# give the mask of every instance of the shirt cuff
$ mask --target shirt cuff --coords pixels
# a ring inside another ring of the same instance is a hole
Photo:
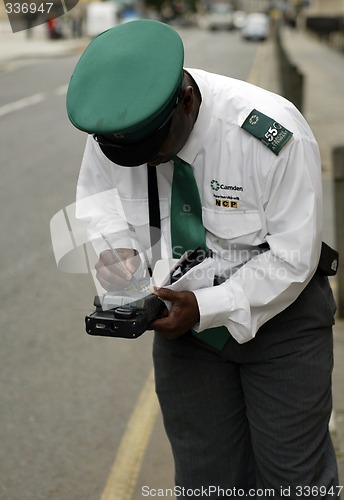
[[[220,326],[227,325],[230,307],[229,306],[228,292],[221,286],[214,286],[216,287],[194,290],[192,291],[196,297],[200,315],[200,322],[194,329],[196,332],[200,332],[208,328],[212,328]]]

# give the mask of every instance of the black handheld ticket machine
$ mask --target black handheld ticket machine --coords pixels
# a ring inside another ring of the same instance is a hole
[[[146,331],[149,324],[154,319],[159,316],[165,305],[157,296],[139,291],[135,291],[130,293],[130,301],[128,302],[129,296],[119,295],[112,292],[107,293],[103,297],[95,296],[94,303],[96,310],[85,317],[86,332],[91,335],[130,338],[136,338],[142,335]]]
[[[142,335],[147,329],[149,324],[160,315],[165,307],[164,303],[155,295],[150,292],[149,288],[150,280],[144,279],[138,282],[138,287],[129,288],[122,292],[109,292],[101,296],[96,296],[94,300],[95,311],[85,317],[85,322],[86,332],[91,335],[115,337],[128,338],[136,338]],[[169,278],[169,283],[173,283],[195,266],[202,262],[205,258],[211,256],[210,252],[199,248],[186,253],[171,270]]]

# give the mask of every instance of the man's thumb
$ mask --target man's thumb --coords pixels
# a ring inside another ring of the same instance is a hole
[[[176,292],[175,292],[172,290],[165,288],[155,288],[155,294],[160,298],[163,300],[172,301],[176,299]]]

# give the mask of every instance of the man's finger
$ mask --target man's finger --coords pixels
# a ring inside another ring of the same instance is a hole
[[[104,275],[101,271],[97,270],[96,277],[99,282],[104,289],[108,291],[116,291],[125,290],[128,286],[128,280],[126,280],[118,276],[108,275]]]
[[[108,266],[114,263],[115,261],[114,257],[111,251],[112,250],[104,250],[106,251],[102,251],[99,256],[98,266]]]
[[[163,300],[173,301],[177,300],[179,294],[174,291],[166,288],[156,288],[155,287],[154,292],[157,296]]]
[[[132,273],[134,273],[137,269],[139,266],[141,261],[139,256],[136,251],[135,253],[127,257],[125,261],[125,265],[128,270]]]

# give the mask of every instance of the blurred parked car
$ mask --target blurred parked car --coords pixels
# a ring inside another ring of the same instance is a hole
[[[210,11],[202,17],[199,23],[201,28],[212,30],[221,30],[225,29],[230,30],[234,28],[233,21],[233,10],[230,4],[224,3],[216,3],[212,5],[212,6]]]
[[[233,14],[233,25],[235,29],[242,29],[244,26],[246,22],[246,19],[247,15],[245,12],[241,11],[235,11]]]
[[[243,38],[247,40],[266,40],[268,37],[270,28],[269,23],[269,19],[267,15],[260,13],[253,13],[247,15],[246,21],[244,26],[241,32]]]

